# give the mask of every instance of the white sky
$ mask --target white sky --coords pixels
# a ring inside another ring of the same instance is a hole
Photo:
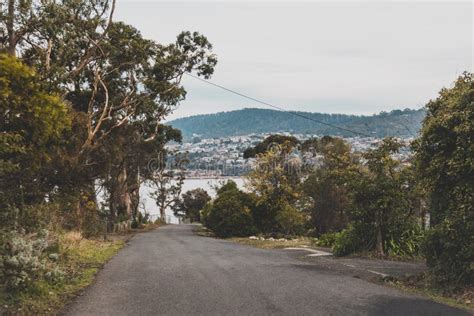
[[[134,1],[118,0],[116,18],[137,27],[145,37],[164,43],[173,42],[177,34],[184,30],[197,31],[207,36],[213,45],[219,60],[212,81],[227,87],[291,110],[332,113],[369,114],[399,108],[420,108],[444,86],[449,86],[464,70],[473,71],[473,5],[471,1],[463,2],[297,2],[291,1],[234,2],[224,1],[204,2]],[[185,78],[184,85],[188,92],[187,98],[175,112],[171,118],[251,107],[265,107],[190,78]]]

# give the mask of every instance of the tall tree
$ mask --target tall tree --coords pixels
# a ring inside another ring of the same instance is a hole
[[[315,138],[309,139],[303,142],[300,147],[311,169],[303,184],[303,191],[308,199],[306,208],[311,217],[312,226],[316,229],[316,234],[323,234],[332,231],[339,231],[346,227],[348,221],[347,214],[347,210],[349,203],[349,193],[345,183],[345,177],[341,175],[347,172],[352,167],[357,164],[357,155],[351,153],[351,147],[343,139],[327,136],[320,138]]]
[[[474,260],[474,145],[474,82],[472,73],[465,73],[459,77],[451,88],[441,90],[437,99],[430,101],[427,105],[427,114],[421,132],[421,136],[414,145],[416,156],[416,164],[422,184],[428,193],[431,227],[426,243],[425,250],[428,264],[434,273],[435,279],[441,283],[455,285],[472,284],[474,280],[474,274],[472,264]]]
[[[46,194],[52,190],[49,173],[55,150],[59,145],[64,132],[70,127],[69,109],[59,97],[48,93],[37,80],[34,70],[26,66],[16,59],[5,54],[0,54],[0,193],[0,208],[5,211],[9,207],[15,207],[20,208],[23,203],[30,204],[44,201]]]
[[[351,197],[351,202],[348,208],[349,217],[359,230],[358,234],[368,243],[359,247],[367,249],[375,249],[379,255],[385,255],[387,250],[387,241],[393,239],[398,241],[404,229],[413,222],[413,211],[411,195],[406,192],[414,189],[405,176],[404,170],[399,161],[392,156],[397,153],[402,144],[394,138],[385,138],[378,147],[361,154],[365,164],[352,172],[348,170],[350,180],[348,184]]]

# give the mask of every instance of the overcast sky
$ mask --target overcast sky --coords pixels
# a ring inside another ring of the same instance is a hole
[[[229,2],[225,1],[203,2],[128,1],[119,0],[115,18],[136,26],[145,37],[164,43],[173,42],[177,34],[184,30],[197,31],[207,36],[213,45],[219,61],[211,81],[290,110],[332,113],[371,114],[398,108],[420,108],[444,86],[449,86],[455,78],[465,70],[473,71],[473,6],[471,2],[343,2]],[[212,113],[250,107],[265,107],[190,78],[185,78],[184,85],[188,93],[187,98],[175,112],[172,118],[204,113]]]

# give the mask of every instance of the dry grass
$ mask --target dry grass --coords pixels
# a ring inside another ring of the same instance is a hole
[[[226,239],[240,244],[256,247],[263,249],[278,249],[290,247],[308,247],[313,246],[313,242],[310,238],[303,237],[296,239],[288,240],[284,241],[274,240],[273,241],[269,240],[254,240],[247,237],[234,237],[232,238]]]

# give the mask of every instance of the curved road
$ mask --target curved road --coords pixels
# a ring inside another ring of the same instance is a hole
[[[150,232],[138,234],[99,272],[96,282],[63,311],[68,315],[278,315],[467,315],[466,312],[401,292],[395,289],[372,283],[324,266],[299,260],[292,251],[278,250],[264,250],[236,244],[228,241],[198,236],[193,231],[194,225],[169,225]]]

